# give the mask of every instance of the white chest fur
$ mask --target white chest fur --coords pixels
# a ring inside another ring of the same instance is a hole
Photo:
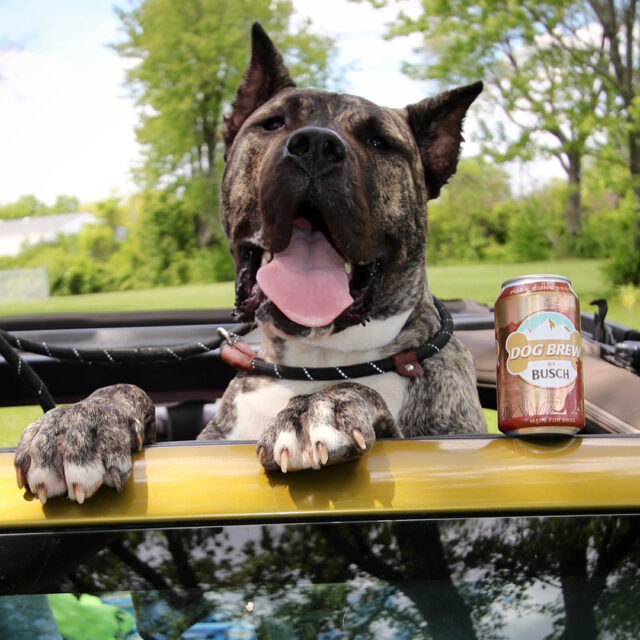
[[[395,338],[407,320],[410,310],[388,319],[370,322],[366,327],[353,327],[333,336],[288,340],[283,354],[282,365],[316,367],[348,365],[380,359],[381,349]],[[320,382],[281,380],[274,379],[271,383],[254,391],[238,395],[236,401],[237,422],[228,437],[237,440],[257,440],[266,427],[294,396],[310,394],[340,383],[340,381]],[[353,381],[373,388],[382,396],[396,422],[403,404],[409,380],[392,372],[355,379]]]

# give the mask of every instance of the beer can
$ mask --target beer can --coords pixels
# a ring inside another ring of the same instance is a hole
[[[584,427],[584,403],[579,301],[568,278],[550,274],[534,274],[513,278],[504,282],[494,310],[497,357],[497,408],[499,430],[510,435],[573,435]]]

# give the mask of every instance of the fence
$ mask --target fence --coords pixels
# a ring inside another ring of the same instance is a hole
[[[39,268],[4,270],[0,270],[0,303],[24,300],[32,300],[45,299],[49,297],[49,285],[47,268]]]

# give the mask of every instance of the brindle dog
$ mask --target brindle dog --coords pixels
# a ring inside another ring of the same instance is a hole
[[[236,313],[239,320],[257,320],[263,335],[259,356],[274,364],[310,368],[366,363],[426,344],[440,329],[441,320],[428,287],[425,268],[426,206],[456,170],[462,136],[461,131],[465,112],[483,88],[480,82],[432,97],[402,109],[383,108],[359,97],[297,88],[281,56],[261,27],[255,24],[251,62],[223,128],[226,167],[221,190],[221,218],[236,265]],[[454,337],[439,352],[421,363],[418,377],[404,377],[393,371],[340,382],[283,380],[239,372],[223,396],[216,416],[198,436],[203,439],[257,439],[257,456],[264,467],[285,471],[319,467],[361,456],[379,438],[486,431],[476,390],[474,368],[470,355]],[[131,470],[131,453],[153,438],[153,405],[145,393],[127,384],[101,389],[79,404],[51,411],[25,429],[15,459],[19,486],[26,486],[41,499],[64,493],[81,503],[103,483],[121,489]]]

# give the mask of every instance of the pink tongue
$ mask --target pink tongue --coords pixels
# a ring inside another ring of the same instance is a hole
[[[259,269],[257,273],[257,282],[263,292],[280,310],[287,317],[298,324],[309,327],[321,327],[329,324],[354,302],[349,292],[349,283],[344,267],[344,260],[335,250],[321,232],[315,232],[294,226],[291,241],[286,250],[275,254],[271,262]]]

